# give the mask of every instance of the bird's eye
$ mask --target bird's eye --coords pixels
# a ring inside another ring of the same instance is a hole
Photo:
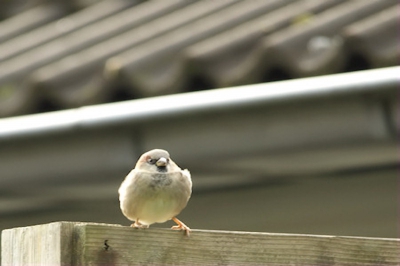
[[[150,159],[152,158],[148,159],[148,163],[150,164],[154,164],[158,161],[155,159]]]

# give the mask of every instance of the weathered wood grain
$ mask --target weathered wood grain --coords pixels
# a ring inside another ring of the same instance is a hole
[[[87,223],[60,222],[24,228],[4,230],[2,234],[2,266],[15,265],[319,265],[366,265],[370,266],[385,265],[400,265],[400,239],[391,239],[306,235],[260,233],[219,231],[194,230],[188,238],[181,232],[158,228],[136,229],[125,226]]]
[[[1,265],[22,265],[26,266],[31,265],[54,265],[58,266],[63,265],[71,265],[71,257],[73,244],[72,237],[76,223],[64,222],[57,222],[48,224],[17,228],[5,230],[2,231],[1,240],[1,257],[2,261]]]

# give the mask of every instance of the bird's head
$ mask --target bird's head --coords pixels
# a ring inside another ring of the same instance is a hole
[[[167,172],[171,163],[173,164],[173,162],[171,161],[169,153],[167,151],[160,149],[155,149],[147,152],[142,155],[137,163],[136,168],[138,168],[141,170],[152,171],[163,172]]]

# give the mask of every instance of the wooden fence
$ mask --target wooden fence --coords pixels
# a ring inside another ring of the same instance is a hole
[[[2,235],[2,266],[19,266],[44,265],[48,266],[93,265],[268,265],[334,265],[367,265],[371,266],[386,265],[400,265],[400,239],[394,239],[288,234],[280,234],[224,231],[193,230],[189,238],[181,232],[165,229],[150,228],[146,229],[135,229],[127,226],[74,222],[55,222],[48,224],[3,230]]]

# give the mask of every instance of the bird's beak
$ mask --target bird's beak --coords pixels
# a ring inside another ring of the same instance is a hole
[[[162,157],[156,162],[157,167],[164,167],[166,166],[168,161],[167,160],[166,158]]]

